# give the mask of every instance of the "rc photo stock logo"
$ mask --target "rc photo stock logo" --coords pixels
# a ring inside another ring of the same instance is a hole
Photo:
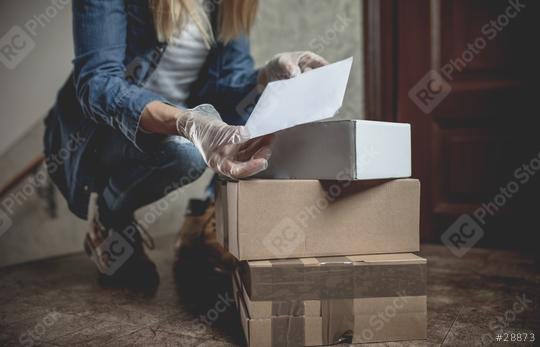
[[[278,223],[263,240],[263,245],[274,255],[279,258],[286,258],[292,254],[297,248],[301,244],[305,243],[305,234],[301,227],[292,218],[288,217]]]
[[[429,114],[451,93],[452,88],[445,78],[437,71],[431,70],[409,91],[408,96],[424,113]]]
[[[68,7],[72,0],[51,0],[48,5],[42,12],[31,17],[23,26],[15,25],[6,33],[0,39],[0,62],[8,69],[13,70],[33,51],[36,46],[34,38],[38,36],[40,30],[49,24],[60,11]]]
[[[2,209],[0,209],[0,237],[5,233],[13,226],[13,222],[10,216]]]
[[[441,238],[442,242],[446,245],[453,254],[458,257],[462,257],[478,242],[482,239],[485,233],[481,226],[469,215],[465,214],[457,219],[442,235]]]
[[[118,233],[110,233],[110,235],[100,244],[96,247],[91,249],[91,258],[97,266],[100,272],[109,276],[114,274],[129,258],[133,254],[134,250],[127,240]]]
[[[13,26],[0,40],[0,60],[7,68],[11,70],[15,69],[26,56],[35,48],[36,44],[29,34],[19,26]]]

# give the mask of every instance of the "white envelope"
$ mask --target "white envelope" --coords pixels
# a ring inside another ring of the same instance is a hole
[[[351,57],[342,61],[309,71],[291,79],[271,82],[265,89],[246,124],[246,128],[249,132],[250,138],[254,138],[298,125],[333,117],[342,105],[352,65],[353,58]]]

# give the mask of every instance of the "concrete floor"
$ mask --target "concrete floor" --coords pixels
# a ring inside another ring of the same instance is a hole
[[[56,346],[133,346],[235,346],[244,344],[237,314],[232,306],[211,325],[204,324],[199,317],[216,303],[219,295],[227,295],[227,286],[216,281],[192,283],[196,289],[194,293],[187,290],[190,279],[185,277],[178,286],[171,271],[172,257],[172,239],[168,237],[159,240],[157,249],[149,253],[158,265],[162,282],[154,297],[146,297],[120,289],[103,289],[98,286],[93,264],[82,254],[0,269],[0,346],[31,345]],[[428,340],[372,345],[381,346],[474,346],[494,335],[498,326],[505,326],[504,331],[533,332],[540,338],[540,280],[538,264],[532,257],[510,252],[474,249],[461,259],[454,256],[441,246],[423,245],[421,255],[428,258]],[[519,342],[520,347],[534,344]],[[496,346],[512,345],[497,342]]]

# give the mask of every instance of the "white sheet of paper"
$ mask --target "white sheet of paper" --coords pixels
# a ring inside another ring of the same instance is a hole
[[[250,138],[254,138],[298,125],[320,120],[334,116],[342,105],[352,65],[353,57],[304,73],[292,79],[276,81],[269,83],[260,98],[245,126],[250,133]]]

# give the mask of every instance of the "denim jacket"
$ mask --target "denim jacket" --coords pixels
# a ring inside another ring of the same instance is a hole
[[[70,209],[81,218],[86,218],[90,193],[99,189],[98,179],[100,171],[95,157],[101,137],[114,131],[117,136],[124,136],[137,147],[138,125],[142,111],[149,102],[157,100],[167,102],[164,98],[142,87],[157,65],[167,45],[158,41],[148,0],[74,0],[73,5],[73,29],[75,50],[74,67],[72,74],[58,93],[56,102],[46,118],[45,151],[49,174],[67,200]],[[197,80],[191,87],[190,97],[185,106],[190,107],[204,103],[210,103],[218,110],[225,121],[230,124],[243,124],[250,109],[242,107],[245,99],[256,86],[257,72],[250,54],[249,41],[243,36],[225,44],[218,42],[213,46]],[[211,21],[216,32],[217,4],[211,14]]]

